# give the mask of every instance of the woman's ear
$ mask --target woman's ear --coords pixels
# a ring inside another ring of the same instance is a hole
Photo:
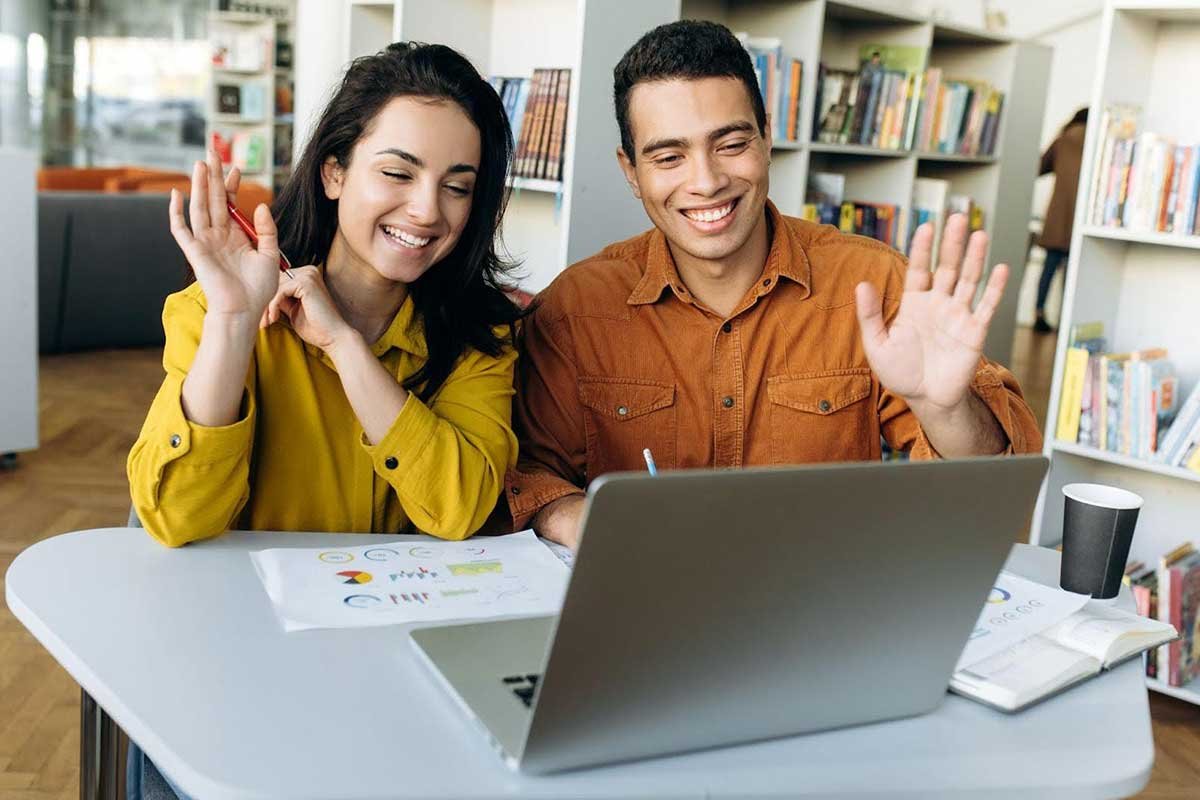
[[[327,198],[331,200],[339,199],[342,189],[345,172],[335,156],[329,156],[321,166],[321,176]]]

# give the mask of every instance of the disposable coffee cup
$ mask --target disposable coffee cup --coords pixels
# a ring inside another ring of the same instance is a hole
[[[1077,483],[1064,486],[1065,506],[1060,581],[1061,587],[1069,591],[1089,595],[1096,599],[1112,599],[1118,595],[1138,516],[1143,503],[1142,497],[1130,491],[1106,485]]]

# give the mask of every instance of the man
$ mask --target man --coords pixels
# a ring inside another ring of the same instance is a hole
[[[585,483],[608,471],[644,469],[643,449],[649,449],[661,469],[879,459],[881,436],[916,459],[1039,451],[1042,437],[1011,373],[981,357],[986,331],[1006,284],[1008,269],[997,265],[974,312],[970,307],[985,265],[986,234],[967,235],[964,217],[948,221],[937,271],[930,273],[932,229],[926,225],[914,235],[911,262],[881,243],[781,215],[768,200],[769,127],[749,57],[726,27],[685,20],[653,29],[629,50],[614,70],[615,106],[622,142],[617,157],[632,189],[656,227],[571,267],[540,295],[523,328],[515,415],[521,436],[521,458],[506,487],[515,524],[572,547],[577,544]]]

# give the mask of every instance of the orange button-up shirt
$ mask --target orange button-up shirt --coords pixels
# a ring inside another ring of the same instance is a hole
[[[881,292],[888,324],[899,309],[907,260],[898,252],[876,241],[782,215],[768,203],[773,235],[763,274],[729,316],[723,318],[694,299],[679,276],[664,235],[656,229],[614,245],[566,270],[538,297],[522,328],[515,415],[520,441],[519,466],[507,476],[507,494],[515,526],[522,529],[545,504],[582,490],[596,476],[617,470],[644,470],[643,448],[650,448],[659,469],[713,468],[880,459],[881,439],[919,459],[937,457],[914,414],[900,397],[882,388],[865,357],[855,307],[855,285],[868,280]],[[971,386],[996,416],[1014,453],[1040,451],[1041,433],[1013,375],[983,358]]]

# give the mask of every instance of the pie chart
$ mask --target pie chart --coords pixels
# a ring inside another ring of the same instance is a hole
[[[340,571],[337,574],[345,584],[365,584],[370,582],[373,576],[367,572],[354,570]]]

